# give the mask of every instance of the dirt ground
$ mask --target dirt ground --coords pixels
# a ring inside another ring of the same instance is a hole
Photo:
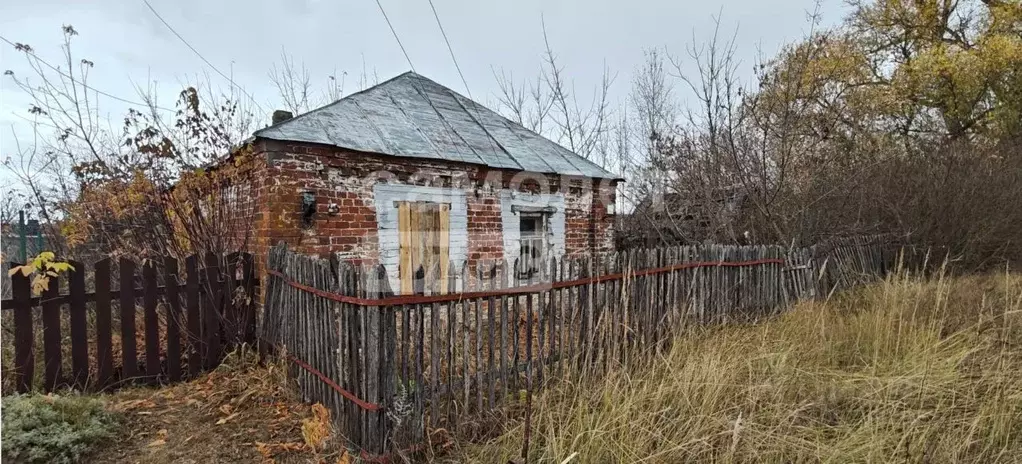
[[[344,463],[353,461],[340,445],[340,441],[331,430],[329,414],[323,406],[302,404],[280,365],[259,366],[254,359],[246,359],[242,356],[228,361],[217,370],[192,381],[161,388],[133,388],[106,395],[109,408],[123,414],[121,438],[93,454],[88,462],[105,463],[185,463],[260,462],[302,463],[311,462]]]

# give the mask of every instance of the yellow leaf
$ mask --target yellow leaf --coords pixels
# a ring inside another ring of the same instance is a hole
[[[336,463],[337,464],[350,464],[352,461],[351,455],[346,451],[348,450],[344,450],[338,459]]]
[[[301,428],[304,441],[311,449],[316,450],[321,448],[330,434],[330,430],[329,411],[321,403],[317,403],[312,406],[313,413],[313,417],[309,419],[303,419]]]
[[[147,446],[152,447],[162,446],[166,444],[166,441],[162,439],[158,439],[149,443]]]
[[[27,277],[28,276],[35,271],[35,266],[30,265],[26,265],[24,266],[20,266],[21,271],[23,276]]]

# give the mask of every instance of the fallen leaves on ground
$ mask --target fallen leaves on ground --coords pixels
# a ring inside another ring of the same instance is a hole
[[[192,381],[159,388],[135,388],[123,390],[109,395],[108,402],[110,409],[123,413],[125,420],[122,437],[96,456],[93,462],[175,462],[194,463],[217,462],[349,462],[331,426],[329,410],[320,404],[310,405],[301,402],[283,366],[275,364],[259,365],[252,356],[232,355],[221,367]]]
[[[302,435],[306,445],[315,452],[323,448],[325,443],[331,434],[331,424],[329,411],[321,404],[317,403],[312,406],[313,417],[311,418],[302,420]]]

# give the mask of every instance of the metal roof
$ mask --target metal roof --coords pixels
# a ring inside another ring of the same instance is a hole
[[[495,168],[611,179],[621,178],[552,141],[437,83],[413,72],[407,72],[368,89],[351,95],[333,103],[255,132],[253,136],[276,140],[326,144],[348,149],[397,156],[479,164]]]

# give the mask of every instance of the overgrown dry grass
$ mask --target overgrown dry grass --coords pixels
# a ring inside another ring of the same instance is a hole
[[[652,360],[649,366],[598,377],[586,374],[550,387],[535,398],[530,462],[561,462],[570,457],[573,463],[646,462],[1022,462],[1022,276],[1001,274],[950,279],[941,277],[924,281],[900,277],[844,294],[825,302],[805,302],[781,317],[759,325],[718,327],[677,338],[669,355]],[[463,447],[465,461],[505,462],[521,453],[524,429],[522,420],[508,421],[502,435],[490,442]]]

